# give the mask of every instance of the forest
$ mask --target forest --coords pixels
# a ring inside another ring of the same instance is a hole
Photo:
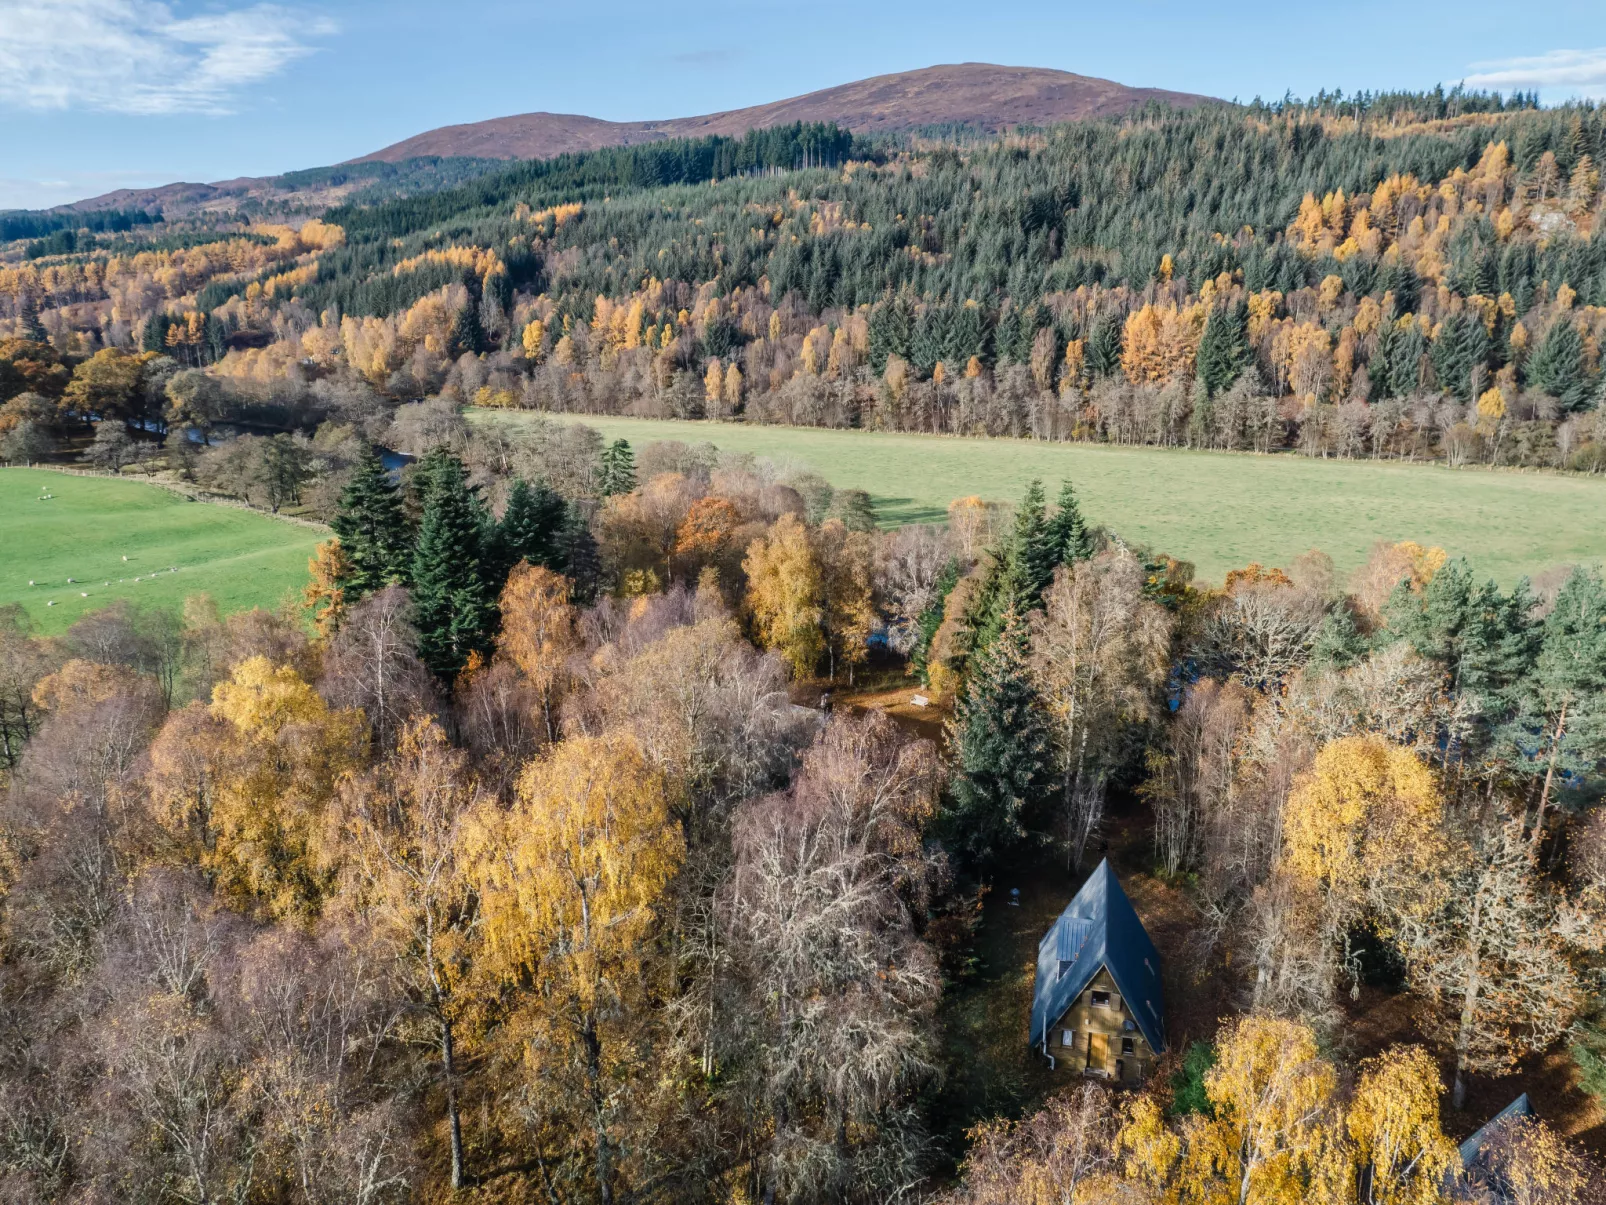
[[[14,607],[1,628],[0,993],[7,1025],[0,1071],[0,1183],[13,1201],[535,1201],[1332,1202],[1599,1199],[1606,934],[1606,582],[1588,567],[1504,590],[1433,547],[1384,543],[1348,582],[1315,550],[1287,567],[1243,566],[1218,589],[1195,586],[1187,565],[1088,523],[1072,484],[1034,485],[1015,509],[962,497],[943,524],[877,532],[865,497],[767,461],[674,442],[634,447],[568,424],[486,435],[440,407],[428,451],[398,476],[361,440],[298,608],[223,615],[202,595],[174,615],[121,602],[42,639]],[[1006,995],[986,995],[978,962],[1007,884],[1035,865],[1056,910],[1103,856],[1176,923],[1163,942],[1171,1051],[1141,1088],[1045,1071]],[[1454,1147],[1516,1083],[1544,1102],[1538,1119],[1506,1128],[1470,1177]],[[977,1066],[951,1009],[985,999],[996,1066]],[[885,690],[930,699],[919,720],[873,702]],[[987,1074],[1031,1077],[1003,1098],[965,1088]]]
[[[335,208],[298,227],[200,218],[112,232],[35,229],[0,257],[0,319],[13,329],[0,354],[8,399],[0,424],[12,460],[75,449],[100,414],[64,397],[65,381],[29,365],[79,367],[105,355],[129,375],[206,369],[218,416],[293,426],[318,382],[351,382],[395,403],[443,394],[461,403],[548,410],[1013,436],[1600,471],[1601,315],[1606,312],[1599,162],[1606,128],[1596,108],[1428,94],[1163,110],[987,138],[860,139],[832,126],[795,126],[728,137],[668,141],[519,164],[451,187]],[[135,434],[189,419],[154,378],[114,409]]]
[[[1202,583],[1180,555],[1093,522],[1073,481],[1034,481],[1017,502],[955,497],[943,522],[881,531],[868,496],[791,463],[676,440],[634,445],[573,421],[468,422],[467,407],[859,427],[1599,473],[1606,464],[1599,343],[1606,317],[1605,118],[1597,108],[1441,92],[1166,110],[990,138],[958,130],[866,142],[835,127],[798,126],[523,163],[291,222],[125,215],[75,227],[16,219],[0,263],[0,450],[8,461],[151,472],[328,526],[296,599],[231,615],[200,594],[175,611],[121,601],[42,636],[20,606],[0,608],[0,1200],[22,1202],[706,1202],[722,1205],[1424,1205],[1606,1201],[1606,579],[1590,564],[1499,583],[1427,543],[1382,540],[1352,575],[1318,550]],[[1167,1047],[1141,1084],[1051,1066],[1028,1032],[1036,941],[1097,865],[1109,862],[1155,942]],[[1522,1093],[1532,1106],[1456,1149]]]

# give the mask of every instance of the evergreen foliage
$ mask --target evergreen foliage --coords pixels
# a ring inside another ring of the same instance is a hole
[[[1248,310],[1246,302],[1240,300],[1230,304],[1215,306],[1210,312],[1199,346],[1196,373],[1210,398],[1230,388],[1254,356],[1248,335]]]
[[[626,439],[616,439],[601,452],[597,489],[600,496],[605,497],[628,493],[636,487],[636,474],[633,450]]]
[[[1049,794],[1054,780],[1054,766],[1047,724],[1027,666],[1028,633],[1019,613],[1010,610],[997,639],[977,661],[951,725],[950,737],[956,765],[947,820],[954,846],[975,865],[986,867],[1019,845],[1026,835],[1026,820]]]
[[[393,482],[376,447],[367,444],[357,462],[353,476],[342,493],[338,512],[330,524],[340,542],[349,571],[340,583],[347,606],[391,584],[407,581],[412,548],[411,534],[403,511],[399,490]]]
[[[1056,505],[1056,511],[1048,522],[1046,536],[1049,552],[1055,565],[1070,565],[1076,562],[1091,559],[1095,551],[1093,538],[1081,513],[1072,482],[1063,481]]]
[[[468,482],[462,462],[449,453],[439,449],[429,454],[422,512],[412,563],[412,602],[420,660],[439,677],[449,682],[462,670],[472,652],[487,653],[495,626],[497,586],[487,564],[489,519],[481,502]]]
[[[565,500],[544,481],[528,482],[520,478],[513,483],[503,515],[496,528],[495,539],[499,575],[504,578],[509,570],[521,560],[561,573],[567,572],[569,509]]]

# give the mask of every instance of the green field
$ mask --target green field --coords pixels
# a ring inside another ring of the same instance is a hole
[[[81,615],[124,596],[145,605],[177,608],[188,595],[210,593],[224,613],[260,606],[275,607],[288,590],[298,590],[306,580],[308,558],[323,535],[318,530],[242,509],[189,501],[164,488],[141,483],[17,468],[0,469],[0,605],[22,602],[41,633],[59,633]]]
[[[970,494],[1013,502],[1033,476],[1045,479],[1051,499],[1062,477],[1074,480],[1089,518],[1134,541],[1194,562],[1201,579],[1219,582],[1227,570],[1253,561],[1284,566],[1312,547],[1328,552],[1343,572],[1361,565],[1374,541],[1413,539],[1469,558],[1480,572],[1507,582],[1557,564],[1606,558],[1606,479],[1363,461],[1314,460],[1290,454],[1266,456],[1145,448],[577,416],[556,416],[588,423],[610,439],[624,437],[637,447],[651,440],[709,441],[722,449],[804,461],[836,487],[868,490],[885,525],[941,519],[949,500]],[[476,412],[473,420],[515,423],[530,420],[520,413]]]

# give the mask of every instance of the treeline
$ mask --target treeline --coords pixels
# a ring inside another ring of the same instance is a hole
[[[719,135],[573,153],[525,163],[487,179],[436,194],[369,207],[345,207],[331,212],[329,220],[346,228],[353,237],[397,238],[444,223],[460,224],[521,201],[533,208],[578,200],[596,200],[614,190],[649,189],[665,185],[699,183],[773,169],[787,170],[837,166],[846,161],[855,143],[852,134],[829,123],[800,123],[750,131],[740,139]]]

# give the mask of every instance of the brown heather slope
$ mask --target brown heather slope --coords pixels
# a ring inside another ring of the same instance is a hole
[[[965,63],[879,76],[771,103],[702,116],[638,122],[614,122],[578,115],[532,113],[434,129],[348,162],[399,162],[419,156],[529,159],[672,138],[744,134],[747,130],[797,122],[833,122],[859,133],[890,132],[931,125],[966,125],[992,132],[1019,125],[1043,125],[1128,112],[1154,100],[1184,108],[1212,98],[1154,88],[1132,88],[1110,81],[1057,70]],[[279,177],[243,178],[209,184],[177,183],[149,189],[122,189],[59,208],[64,210],[161,209],[168,217],[231,211],[245,201],[292,206],[295,213],[310,214],[337,204],[365,182],[355,181],[315,189],[287,187]]]
[[[744,134],[747,130],[797,122],[833,122],[859,133],[904,130],[925,125],[964,124],[992,131],[1018,125],[1042,125],[1127,112],[1152,100],[1185,108],[1210,98],[1152,88],[1132,88],[1110,81],[1057,70],[965,63],[879,76],[767,104],[696,117],[636,122],[611,122],[583,116],[538,112],[440,128],[415,136],[358,159],[396,162],[419,156],[471,156],[487,158],[544,158],[564,153],[678,137]]]

